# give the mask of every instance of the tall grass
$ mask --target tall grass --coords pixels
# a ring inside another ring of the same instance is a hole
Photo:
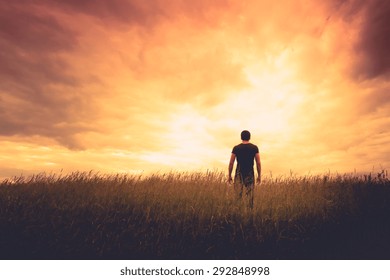
[[[253,259],[291,259],[390,258],[390,252],[390,222],[387,217],[390,209],[390,182],[384,174],[376,177],[345,175],[332,175],[297,177],[264,178],[261,185],[255,187],[254,208],[249,208],[245,197],[239,199],[232,186],[227,183],[224,174],[216,172],[196,173],[171,173],[146,176],[119,174],[113,175],[77,172],[66,175],[42,174],[5,180],[0,184],[0,257],[4,259],[161,259]]]

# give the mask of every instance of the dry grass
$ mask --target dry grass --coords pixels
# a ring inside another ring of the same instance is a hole
[[[80,172],[67,175],[41,174],[26,178],[22,177],[5,180],[0,185],[0,232],[3,236],[0,240],[0,256],[4,259],[157,259],[244,259],[292,259],[389,258],[390,223],[387,215],[390,209],[390,184],[384,173],[373,178],[348,175],[265,178],[260,186],[256,186],[254,209],[247,207],[245,199],[239,200],[223,174],[218,172],[157,174],[149,176],[113,175]]]

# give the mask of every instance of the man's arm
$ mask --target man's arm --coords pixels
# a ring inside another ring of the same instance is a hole
[[[236,157],[235,154],[232,153],[230,159],[228,170],[228,175],[229,177],[228,180],[230,184],[232,181],[232,177],[231,175],[233,170],[234,162]]]
[[[261,167],[260,154],[258,153],[256,153],[255,157],[257,172],[258,176],[257,181],[257,183],[261,183]]]

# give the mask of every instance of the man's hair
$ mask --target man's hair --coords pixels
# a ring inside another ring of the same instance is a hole
[[[250,132],[246,130],[245,130],[241,132],[241,139],[244,141],[249,141],[251,136]]]

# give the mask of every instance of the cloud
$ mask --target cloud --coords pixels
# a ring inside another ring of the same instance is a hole
[[[357,37],[352,50],[354,51],[357,59],[356,63],[352,65],[353,69],[351,71],[354,78],[358,80],[374,79],[382,76],[387,77],[390,71],[390,58],[387,51],[390,47],[390,39],[388,35],[390,31],[390,2],[385,0],[371,0],[369,1],[355,0],[344,1],[334,1],[334,13],[341,16],[350,26],[357,25],[358,27]]]
[[[20,0],[0,4],[0,119],[0,138],[8,140],[8,147],[1,152],[17,150],[19,155],[33,160],[36,147],[47,146],[53,150],[39,150],[41,167],[51,164],[73,166],[78,161],[98,168],[141,169],[145,166],[195,167],[216,164],[224,167],[232,147],[239,139],[239,132],[245,128],[251,130],[264,155],[265,169],[290,169],[288,164],[304,170],[333,165],[347,166],[349,162],[360,162],[359,155],[368,160],[383,158],[378,155],[368,155],[370,144],[379,145],[379,136],[371,141],[367,137],[378,133],[387,122],[389,105],[387,101],[389,64],[386,52],[388,45],[387,26],[389,6],[386,1],[245,1],[141,1],[99,0],[74,1],[45,0],[35,1]],[[29,146],[28,151],[18,149],[18,145]],[[21,167],[32,163],[20,160]],[[61,161],[55,153],[67,158]],[[13,160],[13,166],[18,166],[18,160]]]
[[[202,2],[197,2],[190,5],[180,1],[170,3],[155,1],[153,6],[143,1],[82,1],[19,1],[15,3],[2,3],[0,21],[2,26],[0,44],[1,73],[0,88],[2,101],[0,112],[3,121],[0,134],[7,136],[27,136],[39,135],[54,139],[68,148],[77,149],[86,148],[81,134],[123,130],[125,126],[134,127],[136,122],[147,122],[136,115],[143,110],[152,118],[161,113],[163,109],[151,110],[149,106],[166,108],[157,104],[164,98],[176,102],[191,102],[214,105],[228,92],[244,84],[239,64],[231,61],[225,47],[207,50],[202,45],[205,39],[201,30],[205,24],[219,21],[217,9],[228,2],[224,1],[216,2],[214,7]],[[126,121],[116,122],[115,117],[122,112],[128,114]],[[124,108],[122,101],[131,99],[136,102]],[[102,128],[102,124],[110,123],[114,126]],[[191,36],[183,37],[184,30],[188,31]],[[183,22],[182,31],[175,28]],[[110,40],[110,36],[119,38],[114,42]],[[127,86],[132,89],[125,92],[122,88]],[[194,21],[202,25],[193,28]],[[148,31],[139,33],[136,28]],[[149,130],[157,130],[152,124]],[[107,35],[109,40],[100,40]],[[109,109],[108,104],[116,109]]]
[[[390,48],[390,1],[376,0],[378,1],[368,1],[367,7],[365,7],[360,39],[356,46],[356,51],[358,55],[362,56],[359,67],[360,71],[355,74],[364,78],[371,79],[381,76],[387,76],[390,72],[390,57],[387,52]]]
[[[294,52],[299,54],[293,59],[298,71],[298,77],[305,83],[307,91],[300,110],[302,117],[297,119],[297,130],[302,135],[294,137],[294,145],[303,150],[310,150],[312,159],[325,153],[337,155],[337,164],[347,166],[349,162],[357,167],[379,162],[385,162],[382,156],[373,151],[379,150],[388,151],[388,146],[376,147],[374,139],[385,123],[390,123],[388,115],[389,104],[387,96],[389,91],[388,75],[389,73],[388,56],[384,50],[389,49],[387,15],[389,11],[388,1],[333,1],[327,3],[321,16],[326,16],[327,20],[319,36],[310,35],[298,36],[294,45]],[[305,147],[305,143],[311,143],[310,149]],[[323,156],[323,164],[328,164]],[[353,151],[359,151],[359,155]]]
[[[56,0],[52,1],[40,1],[53,8],[64,10],[69,13],[82,14],[91,16],[103,23],[116,25],[117,28],[126,29],[130,26],[139,27],[149,32],[154,32],[154,28],[165,22],[174,21],[181,17],[186,17],[196,21],[199,26],[212,26],[219,24],[220,16],[234,6],[234,2],[227,0],[219,0],[211,2],[203,0],[190,2],[186,1],[178,0],[169,1],[157,0],[148,1],[136,0],[123,1],[119,0],[113,0],[108,2],[103,0],[91,0],[79,1],[75,0],[65,1]]]
[[[23,135],[27,136],[40,135],[54,138],[71,148],[77,147],[77,143],[73,141],[71,135],[89,127],[85,122],[88,118],[82,113],[82,109],[86,107],[86,103],[82,95],[77,93],[79,89],[85,82],[85,78],[74,75],[71,67],[63,56],[73,52],[77,45],[77,33],[58,20],[55,16],[33,5],[17,3],[4,4],[0,5],[0,23],[1,27],[0,46],[0,58],[2,62],[0,66],[0,85],[1,99],[0,112],[2,123],[0,130],[0,134],[9,136],[16,135]],[[61,127],[65,121],[70,124]]]

